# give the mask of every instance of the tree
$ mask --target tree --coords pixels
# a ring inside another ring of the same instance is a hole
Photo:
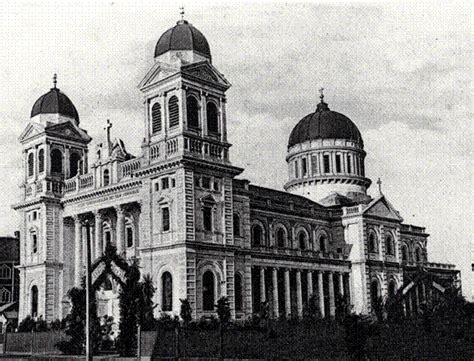
[[[153,315],[155,306],[154,307],[153,300],[154,294],[156,290],[153,284],[153,280],[149,274],[148,274],[143,277],[143,280],[140,284],[141,291],[140,293],[141,297],[140,302],[140,316],[138,321],[143,331],[153,330],[155,326],[155,320]]]
[[[224,328],[230,320],[231,316],[229,299],[225,295],[217,301],[216,308],[218,316],[220,323],[220,358],[223,359],[224,355]]]
[[[192,319],[192,309],[188,299],[180,299],[181,305],[180,312],[180,316],[183,321],[183,327],[184,345],[183,356],[186,357],[187,341],[187,332],[188,326]]]

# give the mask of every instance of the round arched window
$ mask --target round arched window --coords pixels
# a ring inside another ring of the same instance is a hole
[[[187,96],[186,100],[187,122],[188,128],[199,128],[199,107],[197,99],[193,96]]]
[[[402,261],[404,262],[408,262],[409,258],[409,254],[407,245],[405,244],[403,244],[401,248],[402,257]]]
[[[327,237],[325,235],[321,235],[319,238],[319,250],[322,252],[326,252],[327,250]]]
[[[253,246],[258,247],[263,245],[263,228],[259,224],[255,224],[252,228],[252,244]]]
[[[215,303],[215,281],[214,274],[210,271],[206,271],[203,276],[202,283],[202,288],[203,310],[205,311],[213,311]]]
[[[277,247],[282,248],[284,248],[286,243],[286,233],[284,229],[280,227],[280,228],[277,229],[276,239],[277,237]]]
[[[305,232],[301,231],[298,237],[299,249],[304,250],[308,247],[306,247],[307,238]]]
[[[391,235],[387,235],[386,240],[386,253],[389,255],[394,255],[395,253],[395,249],[393,239]]]
[[[369,252],[372,253],[377,253],[377,243],[376,238],[374,233],[370,233],[369,236]]]
[[[53,173],[62,174],[63,172],[63,159],[62,152],[58,149],[53,149],[51,152],[51,172]]]

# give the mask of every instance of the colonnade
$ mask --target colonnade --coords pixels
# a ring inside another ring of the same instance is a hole
[[[289,318],[295,310],[298,317],[302,317],[304,304],[308,305],[313,295],[316,296],[320,313],[322,317],[335,317],[336,309],[336,296],[337,294],[350,296],[349,275],[349,271],[330,271],[259,266],[254,266],[254,273],[258,278],[258,297],[255,294],[257,290],[252,289],[254,305],[257,301],[261,304],[268,301],[271,306],[272,316],[275,317],[282,315]],[[279,299],[283,296],[284,301]],[[279,273],[284,275],[279,277]]]

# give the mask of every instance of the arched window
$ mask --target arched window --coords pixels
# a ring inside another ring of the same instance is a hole
[[[389,297],[394,297],[396,293],[396,288],[397,288],[395,280],[391,280],[389,283],[388,287],[388,291]]]
[[[321,235],[319,238],[319,250],[322,252],[326,252],[327,250],[327,246],[326,248],[327,242],[327,237],[325,235]]]
[[[126,243],[127,247],[133,247],[134,243],[134,231],[133,222],[132,220],[128,220],[127,219],[125,228],[126,232]]]
[[[199,128],[200,124],[199,123],[199,105],[197,99],[193,96],[187,96],[186,100],[187,122],[188,128]]]
[[[31,233],[31,249],[33,254],[37,253],[38,249],[38,244],[37,235],[35,231],[34,231],[32,232]]]
[[[307,238],[305,232],[301,231],[298,235],[298,243],[299,249],[304,250],[308,247],[306,247]]]
[[[38,313],[38,290],[37,286],[32,286],[31,291],[31,315],[32,317],[36,317]]]
[[[34,172],[34,154],[32,153],[31,152],[28,156],[28,175],[29,177],[33,176]]]
[[[263,229],[259,224],[255,224],[252,228],[252,245],[258,247],[263,245]]]
[[[402,257],[402,261],[405,262],[406,262],[410,259],[409,258],[408,248],[406,244],[403,244],[401,248]]]
[[[234,278],[235,296],[235,310],[238,311],[242,311],[243,306],[242,287],[242,279],[241,275],[237,273]]]
[[[81,158],[81,156],[77,153],[72,153],[70,156],[70,177],[72,177],[76,176],[79,172],[79,166]]]
[[[161,132],[162,128],[162,123],[161,106],[159,103],[155,103],[152,107],[151,118],[152,116],[152,133],[155,134]]]
[[[9,279],[11,276],[11,271],[9,266],[5,264],[4,264],[0,266],[0,278],[5,279]]]
[[[240,216],[236,213],[234,213],[233,216],[233,235],[235,236],[239,236],[241,235],[240,224]]]
[[[58,149],[53,149],[51,152],[51,172],[53,173],[62,174],[63,172],[63,159],[62,152]]]
[[[103,186],[106,186],[110,184],[110,179],[109,170],[105,169],[107,170],[104,170],[103,175]]]
[[[40,173],[44,172],[45,164],[44,149],[40,149],[38,155],[38,172]]]
[[[284,248],[286,243],[286,234],[285,230],[281,227],[277,229],[276,237],[277,239],[277,247],[282,248]]]
[[[421,262],[423,261],[422,252],[421,248],[419,247],[418,246],[415,250],[415,261],[417,262]]]
[[[379,288],[379,284],[377,280],[372,280],[370,287],[371,299],[372,305],[375,305],[380,295]]]
[[[0,291],[0,303],[7,303],[11,302],[11,292],[5,288],[2,288]]]
[[[172,311],[172,296],[173,298],[172,291],[173,293],[172,277],[170,273],[165,271],[162,275],[162,311]]]
[[[219,132],[218,119],[218,113],[217,106],[212,102],[208,102],[207,105],[207,123],[208,133],[217,133]]]
[[[371,232],[369,235],[369,252],[372,253],[377,253],[377,243],[375,234]]]
[[[214,274],[210,271],[206,271],[203,276],[202,283],[202,288],[203,310],[205,311],[213,311],[215,304],[215,283]]]
[[[395,249],[393,239],[391,235],[387,235],[386,240],[386,253],[389,255],[394,255],[395,253]]]
[[[170,128],[174,127],[179,125],[179,108],[178,99],[176,96],[172,96],[169,101],[168,104],[169,125]]]

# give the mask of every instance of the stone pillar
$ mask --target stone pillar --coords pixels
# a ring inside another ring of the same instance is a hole
[[[313,293],[313,287],[312,272],[313,271],[309,270],[307,272],[307,297],[308,303]]]
[[[265,280],[265,269],[264,267],[260,267],[260,302],[262,303],[266,301],[266,297]]]
[[[124,244],[124,220],[125,222],[124,212],[121,206],[117,206],[116,208],[115,206],[117,216],[116,231],[117,233],[116,238],[116,242],[117,254],[122,255],[125,249]]]
[[[76,215],[74,218],[75,230],[75,241],[74,270],[74,284],[77,288],[81,286],[82,273],[83,267],[83,255],[82,232],[82,225],[80,217]]]
[[[325,313],[324,296],[324,290],[323,277],[323,273],[320,271],[318,271],[318,287],[319,301],[319,305],[321,316],[323,319],[325,317]]]
[[[419,285],[415,284],[415,298],[416,308],[416,312],[419,313],[420,311],[420,304]]]
[[[344,296],[344,275],[341,271],[339,274],[338,272],[339,289],[340,295],[343,296]]]
[[[278,289],[278,272],[277,268],[273,268],[272,273],[273,296],[273,309],[274,317],[277,318],[279,317],[279,308]]]
[[[427,302],[427,297],[425,284],[424,280],[421,285],[422,285],[422,293],[423,301],[426,302]]]
[[[290,284],[290,278],[289,269],[285,269],[284,272],[285,295],[285,317],[289,317],[291,313],[291,303]]]
[[[102,256],[103,252],[103,244],[102,223],[102,215],[100,211],[96,211],[95,214],[95,258],[98,258]]]
[[[296,289],[297,309],[297,314],[300,319],[303,315],[302,296],[302,289],[301,276],[301,272],[302,271],[298,270],[296,272]]]
[[[334,318],[335,316],[335,308],[334,285],[333,273],[332,272],[328,272],[329,300],[329,313],[331,318]]]

